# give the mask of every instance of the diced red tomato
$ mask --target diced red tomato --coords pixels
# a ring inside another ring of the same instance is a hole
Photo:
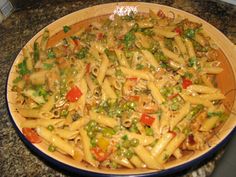
[[[100,32],[101,33],[97,33],[97,37],[96,35],[97,40],[100,40],[104,38],[104,34]]]
[[[126,78],[128,79],[126,80],[137,81],[137,78],[135,77],[131,78]]]
[[[188,134],[188,141],[190,145],[194,145],[196,143],[194,139],[194,137],[191,133],[189,136]]]
[[[153,123],[155,119],[155,118],[143,113],[141,117],[140,122],[146,125],[151,126]]]
[[[182,84],[182,86],[185,90],[188,86],[192,85],[192,81],[188,79],[184,78]]]
[[[170,100],[171,100],[179,95],[179,93],[174,93],[176,94],[173,94],[168,97],[169,99]]]
[[[75,102],[82,96],[82,92],[81,91],[77,86],[73,86],[69,92],[67,93],[66,97],[69,102]]]
[[[36,133],[36,131],[30,128],[23,128],[22,131],[24,135],[27,139],[28,140],[32,143],[40,143],[42,140],[40,136]]]
[[[140,97],[141,96],[135,95],[130,95],[126,97],[127,100],[132,101],[139,101]]]
[[[161,18],[165,18],[165,15],[163,11],[161,10],[160,9],[157,13],[157,17],[158,16]]]
[[[122,50],[124,47],[123,43],[122,45],[121,43],[120,46],[119,44],[117,48]]]
[[[110,154],[111,153],[105,152],[99,147],[95,147],[91,149],[91,151],[97,161],[98,160],[100,162],[101,162],[107,159]]]
[[[90,68],[91,64],[89,62],[86,66],[86,73],[90,73]]]
[[[175,133],[177,132],[171,131],[168,132],[171,133],[173,136],[174,138],[177,134]]]
[[[176,27],[174,31],[180,35],[182,34],[182,32],[181,28],[177,27],[177,29]]]
[[[124,35],[119,35],[117,38],[117,39],[122,40],[124,39]]]
[[[78,39],[73,39],[74,44],[77,46],[79,46],[80,42]]]

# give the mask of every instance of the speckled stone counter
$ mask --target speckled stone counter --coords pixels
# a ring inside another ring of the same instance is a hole
[[[39,158],[38,156],[31,152],[20,139],[13,127],[8,113],[5,98],[5,88],[8,72],[17,54],[29,39],[41,29],[47,25],[65,15],[83,8],[103,3],[113,2],[109,0],[84,1],[66,0],[68,1],[57,0],[53,1],[47,0],[42,0],[16,11],[0,25],[0,88],[0,168],[0,176],[8,177],[30,176],[28,177],[45,176],[71,176],[71,174],[55,167]],[[231,5],[217,1],[198,0],[153,0],[152,2],[167,5],[181,9],[196,15],[204,19],[213,25],[225,34],[230,39],[236,44],[236,6]],[[209,176],[215,168],[215,163],[222,155],[223,151],[222,150],[213,157],[201,164],[178,174],[178,176],[183,176],[187,177],[196,176]]]

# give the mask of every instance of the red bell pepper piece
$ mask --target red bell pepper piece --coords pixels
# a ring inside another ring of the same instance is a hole
[[[33,129],[29,128],[23,128],[22,130],[23,134],[27,139],[28,140],[32,143],[39,143],[43,140],[41,138]]]
[[[194,137],[191,133],[189,136],[188,134],[188,141],[190,145],[194,145],[196,143],[194,139]]]
[[[171,95],[167,98],[170,100],[171,100],[179,95],[179,93],[176,93]]]
[[[95,147],[91,149],[91,151],[97,161],[98,160],[100,162],[101,162],[107,159],[110,154],[111,153],[105,152],[99,147]]]
[[[100,40],[104,38],[104,34],[100,32],[101,33],[98,33],[96,37],[98,41],[99,40]]]
[[[89,62],[86,66],[86,74],[89,73],[90,73],[90,68],[91,64]]]
[[[127,80],[133,81],[137,81],[137,78],[135,77],[131,78],[127,78]]]
[[[180,35],[182,34],[182,29],[178,27],[177,27],[173,30]]]
[[[75,102],[82,96],[82,92],[81,91],[77,86],[73,86],[69,92],[67,93],[66,97],[69,102]]]
[[[139,101],[140,97],[141,96],[135,95],[130,95],[126,97],[126,100],[133,101]]]
[[[173,131],[169,131],[169,134],[170,132],[173,136],[174,138],[177,134],[177,133]]]
[[[153,123],[155,119],[155,118],[143,113],[141,117],[140,122],[146,125],[151,126]]]
[[[185,90],[188,86],[192,85],[192,81],[188,79],[184,78],[182,84],[182,86]]]
[[[165,18],[165,15],[163,11],[161,10],[160,9],[157,13],[157,17],[158,16],[161,18]]]

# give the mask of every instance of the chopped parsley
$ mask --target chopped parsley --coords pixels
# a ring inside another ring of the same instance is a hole
[[[69,26],[63,26],[63,30],[65,34],[66,33],[71,29]]]
[[[43,68],[47,70],[53,69],[51,68],[54,66],[53,63],[43,63]]]
[[[25,58],[21,63],[18,64],[18,67],[19,71],[18,69],[19,74],[24,75],[29,73],[30,72],[27,67],[26,60]]]
[[[48,53],[48,57],[49,59],[56,58],[56,55],[53,50],[49,50]]]
[[[142,70],[144,67],[145,66],[141,64],[137,64],[136,67],[137,70]]]
[[[134,44],[136,38],[134,32],[131,32],[131,31],[125,34],[127,35],[124,36],[124,40],[123,41],[126,47],[127,48],[131,48]]]
[[[192,39],[195,38],[196,31],[193,29],[187,29],[186,31],[185,29],[183,36],[184,34],[184,37]]]
[[[79,59],[83,59],[87,56],[88,52],[88,48],[84,47],[82,48],[76,53],[76,57]]]

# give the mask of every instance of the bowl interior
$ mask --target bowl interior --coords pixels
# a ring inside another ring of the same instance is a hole
[[[203,24],[203,28],[221,49],[218,59],[220,61],[224,71],[216,77],[218,86],[226,96],[224,103],[230,115],[229,119],[225,123],[220,130],[215,133],[216,135],[212,137],[209,143],[210,147],[204,151],[194,152],[188,154],[182,158],[165,164],[165,169],[169,169],[189,162],[197,158],[210,151],[224,139],[228,136],[231,131],[235,128],[236,122],[234,111],[236,114],[235,99],[235,91],[236,87],[235,80],[235,71],[236,62],[233,57],[236,57],[236,50],[233,44],[220,32],[210,24],[199,18],[186,12],[162,5],[147,3],[133,2],[131,3],[113,3],[100,5],[87,8],[68,15],[54,22],[46,27],[53,36],[48,42],[48,46],[52,46],[60,39],[68,35],[68,36],[74,33],[82,26],[87,25],[86,19],[91,19],[98,16],[102,16],[115,13],[113,11],[119,7],[129,8],[131,7],[136,9],[140,12],[148,12],[150,9],[156,12],[160,9],[167,13],[173,12],[177,15],[183,16],[193,21]],[[80,163],[68,157],[57,152],[52,153],[48,151],[48,145],[41,143],[32,145],[50,157],[70,166],[89,171],[108,174],[138,174],[154,172],[156,170],[142,169],[113,170],[99,169],[93,168],[84,163]],[[14,62],[9,75],[7,87],[7,95],[8,105],[14,122],[19,130],[21,130],[20,124],[23,119],[16,111],[16,108],[14,102],[16,95],[11,90],[11,84],[15,77],[15,68],[23,56],[21,51]],[[43,29],[33,37],[26,45],[28,46],[32,46],[34,41],[42,35],[44,29]],[[66,25],[73,25],[72,29],[66,34],[62,32],[62,27]]]

